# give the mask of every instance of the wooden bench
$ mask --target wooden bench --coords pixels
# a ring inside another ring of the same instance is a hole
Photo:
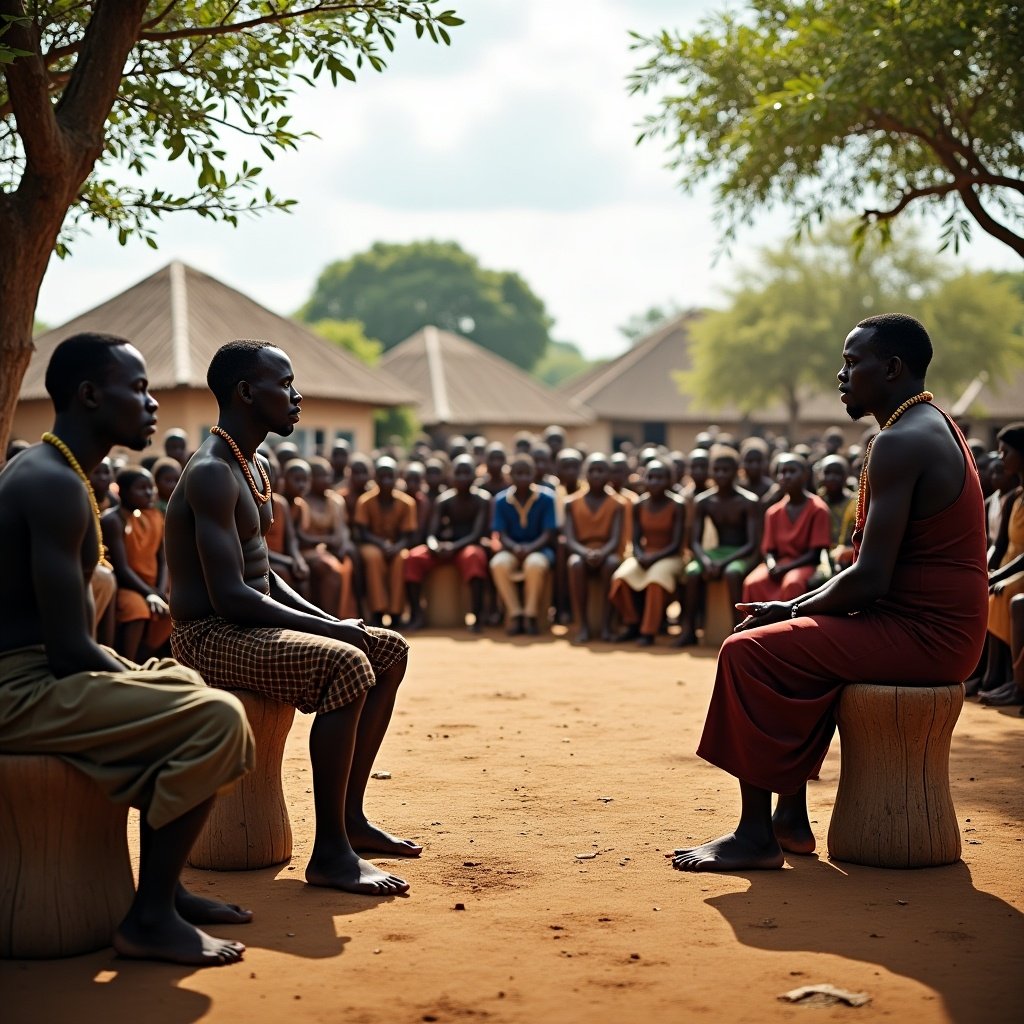
[[[965,698],[962,684],[925,687],[856,684],[847,686],[841,695],[837,715],[841,746],[841,773],[828,836],[828,852],[832,859],[877,867],[903,868],[945,865],[959,860],[961,851],[959,828],[950,792],[948,765],[951,736]]]
[[[733,631],[735,624],[735,616],[727,582],[722,579],[707,582],[705,586],[705,599],[704,622],[701,638],[701,646],[718,649]]]
[[[127,804],[113,804],[93,780],[57,756],[0,754],[0,957],[51,958],[83,954],[109,946],[114,931],[127,912],[135,893],[127,840]]]
[[[284,748],[296,710],[291,705],[271,700],[251,691],[231,690],[244,706],[255,740],[255,767],[239,781],[231,791],[218,795],[203,830],[193,846],[188,862],[193,867],[224,871],[257,869],[288,861],[292,850],[292,834],[282,787],[282,764]]]

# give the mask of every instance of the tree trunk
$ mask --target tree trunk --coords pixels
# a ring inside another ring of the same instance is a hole
[[[799,443],[798,433],[801,428],[800,419],[800,401],[795,388],[787,391],[786,398],[786,405],[788,416],[788,439],[791,446]]]

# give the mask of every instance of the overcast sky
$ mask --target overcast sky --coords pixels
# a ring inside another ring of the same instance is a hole
[[[626,32],[695,27],[703,14],[723,5],[705,0],[450,0],[467,25],[453,31],[452,48],[403,38],[383,75],[365,73],[356,85],[297,87],[291,125],[320,135],[266,167],[264,182],[279,194],[300,200],[294,214],[268,213],[235,229],[186,214],[163,220],[156,252],[139,241],[120,248],[114,235],[98,228],[75,243],[70,259],[52,261],[39,298],[38,317],[54,327],[111,296],[177,258],[238,288],[278,312],[289,314],[307,298],[322,267],[382,240],[454,239],[489,267],[519,271],[544,302],[555,321],[553,337],[577,343],[589,357],[615,355],[625,344],[616,327],[651,305],[672,301],[684,306],[714,304],[740,264],[754,262],[758,247],[779,242],[788,230],[784,212],[767,215],[742,235],[731,256],[711,265],[717,242],[707,189],[689,197],[679,193],[658,142],[635,147],[636,125],[653,106],[650,98],[627,96],[624,79],[637,61]],[[961,259],[974,267],[1018,267],[1013,252],[979,231]],[[159,178],[171,184],[179,173],[172,167]]]

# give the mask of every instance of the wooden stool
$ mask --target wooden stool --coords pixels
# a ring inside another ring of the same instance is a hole
[[[723,580],[709,581],[705,586],[705,603],[704,624],[701,639],[701,646],[719,648],[732,632],[735,625],[734,609],[729,594],[728,584]]]
[[[0,755],[0,957],[51,958],[84,954],[110,945],[112,934],[128,910],[135,892],[126,834],[128,805],[112,803],[94,781],[55,755]]]
[[[217,796],[210,814],[188,858],[188,863],[193,867],[225,871],[258,869],[288,861],[292,850],[292,833],[282,788],[282,762],[284,748],[296,710],[291,705],[268,699],[252,691],[231,690],[242,702],[255,739],[255,762],[253,770],[242,777],[232,790]]]
[[[951,735],[965,698],[962,684],[921,687],[855,684],[843,689],[837,715],[841,744],[841,774],[828,836],[828,852],[833,859],[879,867],[906,868],[944,865],[958,861],[961,851],[959,829],[949,787],[948,764]]]
[[[459,571],[454,563],[443,563],[433,567],[427,575],[423,585],[424,609],[424,623],[429,628],[447,629],[465,626],[467,613],[466,590]]]

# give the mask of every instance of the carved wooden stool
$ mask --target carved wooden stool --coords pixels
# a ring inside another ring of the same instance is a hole
[[[443,563],[433,567],[426,577],[423,584],[424,622],[428,628],[450,629],[465,627],[467,614],[466,587],[462,581],[461,575],[455,563]]]
[[[944,865],[958,861],[961,851],[959,829],[949,787],[948,761],[952,731],[963,706],[964,692],[962,684],[921,687],[856,684],[843,689],[837,715],[841,744],[841,773],[828,836],[828,852],[833,859],[878,867],[906,868]]]
[[[128,804],[114,804],[89,777],[56,756],[1,754],[0,759],[0,957],[49,958],[78,955],[109,946],[114,931],[129,909],[135,891],[126,835]]]
[[[288,861],[292,850],[292,834],[282,787],[282,762],[284,748],[295,713],[293,706],[266,698],[252,691],[231,690],[242,702],[255,739],[255,763],[252,771],[243,776],[231,791],[218,795],[202,831],[193,846],[188,862],[193,867],[226,871],[262,868]]]
[[[735,625],[734,609],[730,598],[728,585],[724,579],[707,582],[705,589],[705,604],[704,623],[701,639],[701,646],[719,648],[732,632]]]

